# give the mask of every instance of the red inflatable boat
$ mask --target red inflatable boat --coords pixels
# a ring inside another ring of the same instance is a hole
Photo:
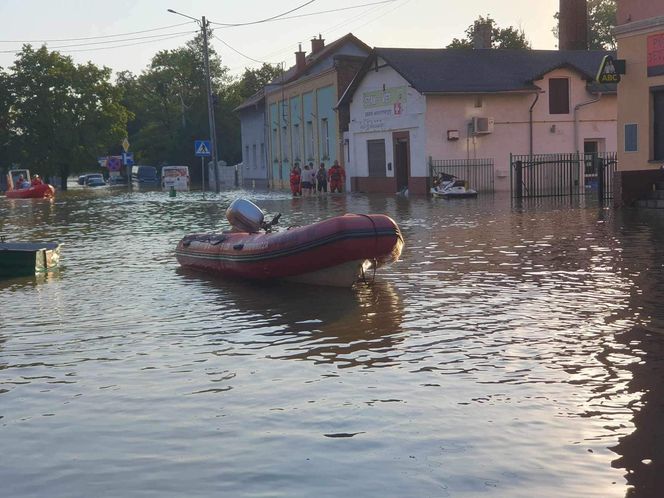
[[[219,234],[195,234],[184,237],[176,247],[176,258],[182,266],[229,277],[254,280],[285,279],[320,285],[351,286],[365,271],[397,260],[403,247],[403,239],[398,226],[389,216],[377,214],[371,215],[347,214],[313,224],[272,233],[227,232]]]
[[[54,197],[55,191],[54,187],[45,183],[33,184],[27,187],[21,188],[20,183],[24,182],[29,183],[31,178],[29,170],[25,169],[18,170],[10,170],[7,176],[7,183],[8,189],[5,193],[6,197],[11,198],[49,198]]]

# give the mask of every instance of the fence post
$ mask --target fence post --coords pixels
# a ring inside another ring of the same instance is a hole
[[[596,154],[593,158],[594,161],[596,161],[596,165],[594,169],[597,171],[597,178],[598,198],[600,202],[603,202],[605,197],[605,168],[604,159],[599,157]]]
[[[516,194],[516,198],[521,199],[523,196],[523,180],[522,161],[518,159],[515,164],[515,172]]]

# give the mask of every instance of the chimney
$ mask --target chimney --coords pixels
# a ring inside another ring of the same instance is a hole
[[[323,39],[321,34],[320,33],[318,38],[315,37],[311,39],[311,50],[312,54],[314,54],[318,52],[324,48],[325,44],[325,40]]]
[[[492,46],[492,24],[489,22],[482,22],[476,21],[474,25],[473,38],[473,49],[490,49]]]
[[[299,44],[299,49],[296,53],[295,51],[296,61],[296,67],[297,71],[300,71],[304,69],[306,65],[305,54],[305,53],[302,49],[301,44]]]
[[[587,0],[560,0],[559,7],[559,50],[588,50],[588,42]]]

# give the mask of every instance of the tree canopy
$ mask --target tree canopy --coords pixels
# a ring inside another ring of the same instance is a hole
[[[481,16],[465,30],[466,37],[462,39],[454,38],[446,48],[453,49],[472,49],[475,30],[477,26],[488,24],[490,26],[491,38],[491,48],[498,49],[530,49],[531,47],[522,29],[512,27],[502,28],[498,27],[494,19],[488,15],[485,17]]]
[[[67,175],[97,161],[95,157],[105,152],[110,144],[119,141],[124,137],[129,113],[120,103],[120,92],[110,81],[111,69],[101,68],[89,63],[76,66],[69,57],[62,56],[59,52],[51,52],[44,46],[35,50],[31,45],[25,45],[8,73],[2,74],[4,91],[0,95],[0,122],[4,122],[5,161],[19,164],[43,175],[55,175],[61,177],[65,189]]]
[[[14,165],[31,169],[33,173],[61,178],[65,188],[67,175],[96,169],[97,157],[120,154],[122,140],[127,136],[136,162],[158,166],[169,164],[192,164],[196,159],[193,148],[194,139],[209,139],[207,92],[203,55],[203,38],[201,33],[181,47],[157,52],[146,69],[137,75],[125,71],[117,74],[115,83],[111,82],[111,69],[89,63],[77,65],[70,58],[43,46],[36,49],[26,44],[8,70],[0,70],[0,167],[6,169]],[[233,109],[280,74],[280,67],[266,64],[257,69],[246,69],[241,78],[232,78],[218,55],[210,48],[210,71],[219,159],[231,164],[241,161],[241,143],[239,119]],[[196,176],[198,167],[191,171]]]

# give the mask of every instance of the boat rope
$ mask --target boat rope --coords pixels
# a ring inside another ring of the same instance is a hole
[[[371,216],[364,214],[357,214],[369,219],[372,224],[374,233],[374,241],[375,245],[374,250],[374,254],[378,254],[378,235],[377,228],[375,222]],[[372,258],[373,273],[371,283],[375,282],[375,275],[377,267],[378,262],[376,257]],[[366,278],[365,272],[363,267],[362,269],[362,277],[365,283],[369,283]]]

